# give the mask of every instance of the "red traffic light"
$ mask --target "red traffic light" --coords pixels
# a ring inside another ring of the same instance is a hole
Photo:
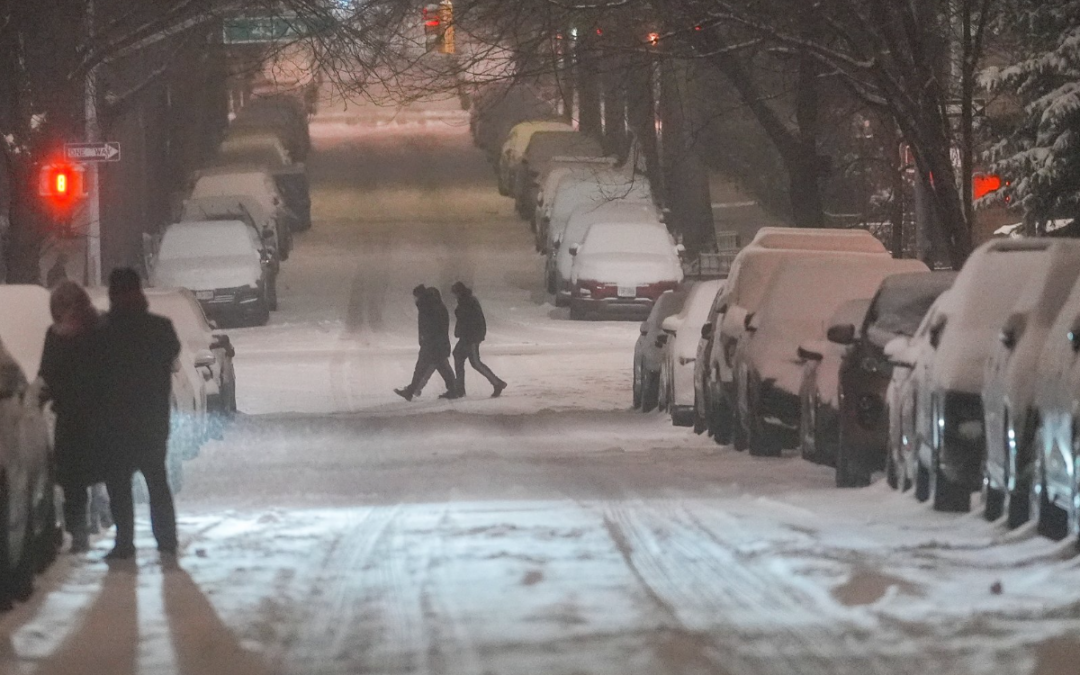
[[[42,166],[40,171],[38,189],[39,196],[46,198],[53,208],[64,209],[86,196],[85,187],[83,177],[85,169],[76,165],[65,163],[50,163]]]

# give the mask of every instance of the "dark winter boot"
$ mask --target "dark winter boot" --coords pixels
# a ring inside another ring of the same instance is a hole
[[[507,386],[506,382],[501,380],[496,384],[494,386],[494,390],[491,398],[496,398],[500,396],[503,391]]]
[[[412,389],[409,387],[398,389],[394,389],[394,393],[400,396],[406,400],[411,402],[414,395]]]

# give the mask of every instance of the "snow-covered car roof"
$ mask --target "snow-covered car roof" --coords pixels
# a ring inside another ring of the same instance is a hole
[[[212,220],[210,221],[185,221],[173,224],[166,229],[158,251],[158,259],[165,260],[226,256],[237,256],[259,251],[259,244],[251,227],[239,220]]]
[[[503,152],[507,153],[516,158],[520,157],[525,151],[533,134],[545,131],[576,131],[571,124],[562,121],[552,120],[531,120],[516,124],[511,129],[503,146]]]
[[[604,151],[597,140],[578,131],[542,131],[533,134],[523,155],[528,164],[538,169],[540,164],[559,156],[576,157],[604,157]]]
[[[581,204],[573,211],[568,220],[566,233],[568,238],[571,228],[582,233],[589,227],[597,223],[628,224],[632,223],[652,225],[663,227],[658,210],[652,202],[638,199],[617,199],[610,201]]]
[[[267,220],[270,216],[265,207],[253,197],[246,195],[232,195],[228,196],[202,197],[186,199],[183,203],[180,218],[181,222],[194,221],[239,220],[254,228]]]
[[[829,228],[821,229],[774,227],[765,227],[760,229],[747,247],[752,248],[777,249],[842,251],[856,253],[889,253],[884,245],[867,230],[857,229],[841,229]]]
[[[248,195],[261,201],[278,196],[275,184],[269,172],[260,168],[227,166],[202,170],[198,173],[192,193],[194,198],[239,195]]]
[[[0,314],[0,338],[13,358],[19,365],[28,379],[34,379],[39,371],[46,333],[52,322],[49,306],[50,292],[43,287],[34,285],[0,285],[0,306],[3,310]]]
[[[291,164],[292,160],[288,151],[277,135],[272,133],[266,133],[256,134],[252,133],[226,138],[218,148],[217,162],[222,164],[228,161],[231,165],[244,164],[250,164],[264,166],[271,169],[282,167]]]
[[[551,221],[562,222],[570,218],[580,206],[594,206],[620,200],[640,201],[652,199],[652,192],[648,181],[644,176],[627,175],[626,173],[606,167],[600,168],[593,167],[587,168],[579,167],[568,169],[558,182],[553,193],[544,198],[551,201]],[[559,167],[550,173],[565,170]]]

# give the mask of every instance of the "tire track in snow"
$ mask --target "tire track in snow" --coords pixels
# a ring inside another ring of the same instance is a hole
[[[773,675],[859,675],[950,671],[956,658],[911,652],[909,635],[888,629],[864,614],[843,611],[839,606],[829,606],[771,570],[764,560],[750,566],[724,541],[723,536],[704,527],[699,519],[679,503],[631,500],[604,505],[602,518],[629,567],[674,629],[698,636],[710,646],[699,648],[734,675],[769,673]],[[908,652],[896,651],[895,646],[909,644]],[[743,536],[752,522],[737,527]]]

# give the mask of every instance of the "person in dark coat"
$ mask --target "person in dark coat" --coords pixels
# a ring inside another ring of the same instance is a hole
[[[469,362],[473,368],[487,379],[494,389],[492,397],[499,397],[508,384],[499,378],[481,361],[479,347],[486,337],[486,321],[481,305],[471,290],[463,282],[457,281],[450,290],[457,297],[455,335],[459,339],[453,351],[456,374],[456,394],[459,398],[465,395],[465,362]]]
[[[46,397],[51,398],[56,419],[55,438],[56,479],[64,494],[63,513],[66,527],[71,536],[70,553],[80,553],[89,551],[87,501],[89,487],[105,479],[100,458],[94,448],[92,426],[96,418],[99,378],[96,333],[99,327],[100,318],[85,290],[73,281],[60,281],[50,296],[50,310],[54,323],[47,331],[39,373],[46,386]]]
[[[166,458],[170,421],[171,377],[181,344],[170,320],[150,313],[138,274],[128,267],[112,271],[109,286],[110,309],[99,332],[102,377],[100,402],[101,408],[102,447],[107,473],[106,483],[116,532],[115,547],[105,558],[112,560],[132,558],[135,554],[132,479],[136,471],[143,473],[149,494],[152,528],[160,554],[173,557],[178,547],[173,498],[167,481]]]
[[[443,378],[447,391],[440,398],[455,398],[455,375],[449,363],[451,352],[449,336],[449,314],[437,289],[420,285],[412,289],[418,311],[418,336],[420,349],[412,380],[408,386],[400,389],[394,389],[395,393],[410,401],[421,391],[433,373],[437,371]]]

